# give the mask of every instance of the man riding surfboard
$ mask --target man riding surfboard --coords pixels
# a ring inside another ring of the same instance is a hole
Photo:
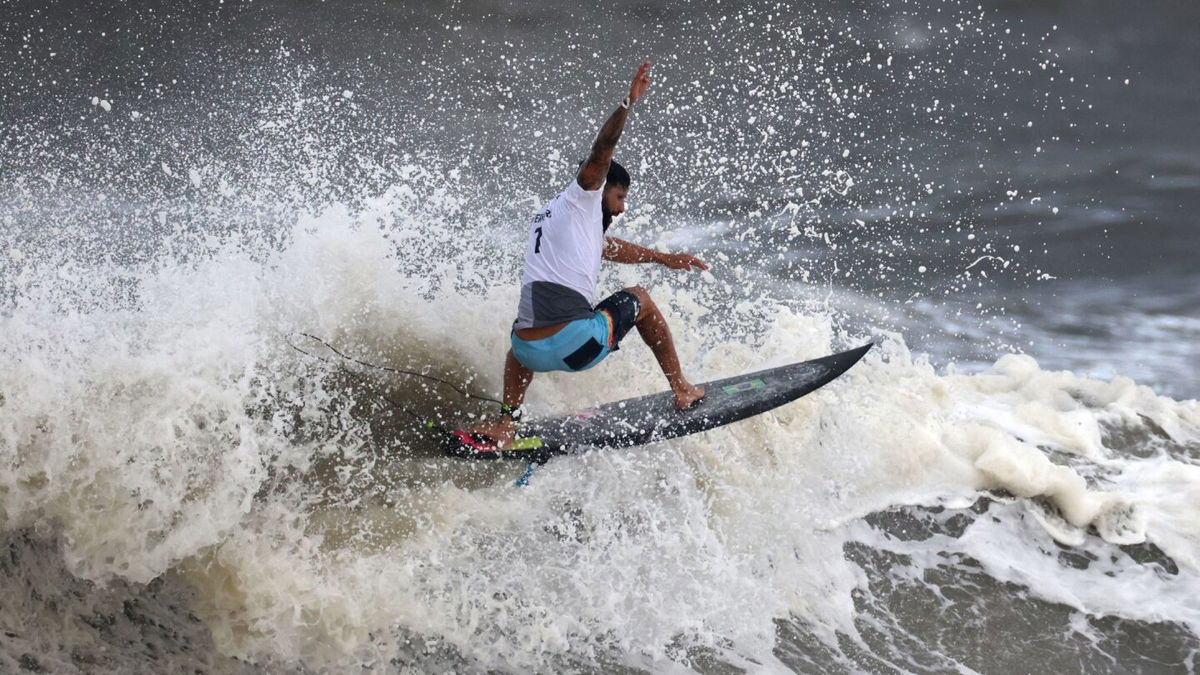
[[[613,219],[624,212],[631,177],[612,157],[630,110],[648,88],[650,63],[639,66],[626,97],[601,128],[588,157],[571,183],[534,215],[530,225],[517,319],[514,323],[504,369],[503,417],[498,422],[477,426],[473,431],[491,438],[502,448],[513,438],[523,399],[534,373],[561,370],[572,372],[591,368],[617,349],[621,340],[634,326],[652,351],[670,385],[677,409],[686,409],[704,397],[704,389],[693,385],[683,376],[669,328],[649,293],[641,287],[628,287],[595,304],[595,292],[601,259],[622,263],[654,262],[677,270],[708,269],[707,265],[693,255],[660,252],[604,235]]]

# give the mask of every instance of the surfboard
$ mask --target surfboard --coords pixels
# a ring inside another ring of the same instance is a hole
[[[706,395],[699,403],[684,411],[675,410],[672,392],[667,391],[610,403],[558,417],[535,419],[521,425],[518,437],[506,448],[497,448],[486,439],[460,431],[450,433],[445,446],[447,454],[456,457],[480,459],[515,459],[540,463],[556,455],[572,454],[590,449],[631,447],[693,434],[736,422],[781,406],[816,390],[840,376],[861,359],[874,344],[868,343],[862,347],[811,360],[704,383]]]

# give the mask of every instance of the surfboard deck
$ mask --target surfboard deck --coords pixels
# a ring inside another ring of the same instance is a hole
[[[447,440],[446,451],[450,456],[480,459],[518,459],[523,461],[542,462],[555,455],[571,454],[586,449],[631,447],[701,432],[763,413],[795,400],[831,382],[858,362],[874,344],[869,343],[861,347],[820,358],[733,377],[702,383],[706,390],[706,397],[688,410],[676,411],[672,393],[667,391],[605,404],[559,417],[536,419],[522,424],[518,437],[505,450],[473,440],[464,432],[456,432]]]

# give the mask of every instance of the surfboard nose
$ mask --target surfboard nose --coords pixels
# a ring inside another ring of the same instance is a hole
[[[862,346],[851,350],[831,355],[818,360],[826,363],[836,370],[843,372],[847,370],[861,360],[871,348],[875,346],[875,342],[869,342]]]

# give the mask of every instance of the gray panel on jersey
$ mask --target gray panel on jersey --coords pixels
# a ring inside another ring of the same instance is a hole
[[[557,324],[593,316],[593,310],[589,302],[578,292],[560,284],[546,281],[535,281],[522,287],[515,329],[519,329]]]

